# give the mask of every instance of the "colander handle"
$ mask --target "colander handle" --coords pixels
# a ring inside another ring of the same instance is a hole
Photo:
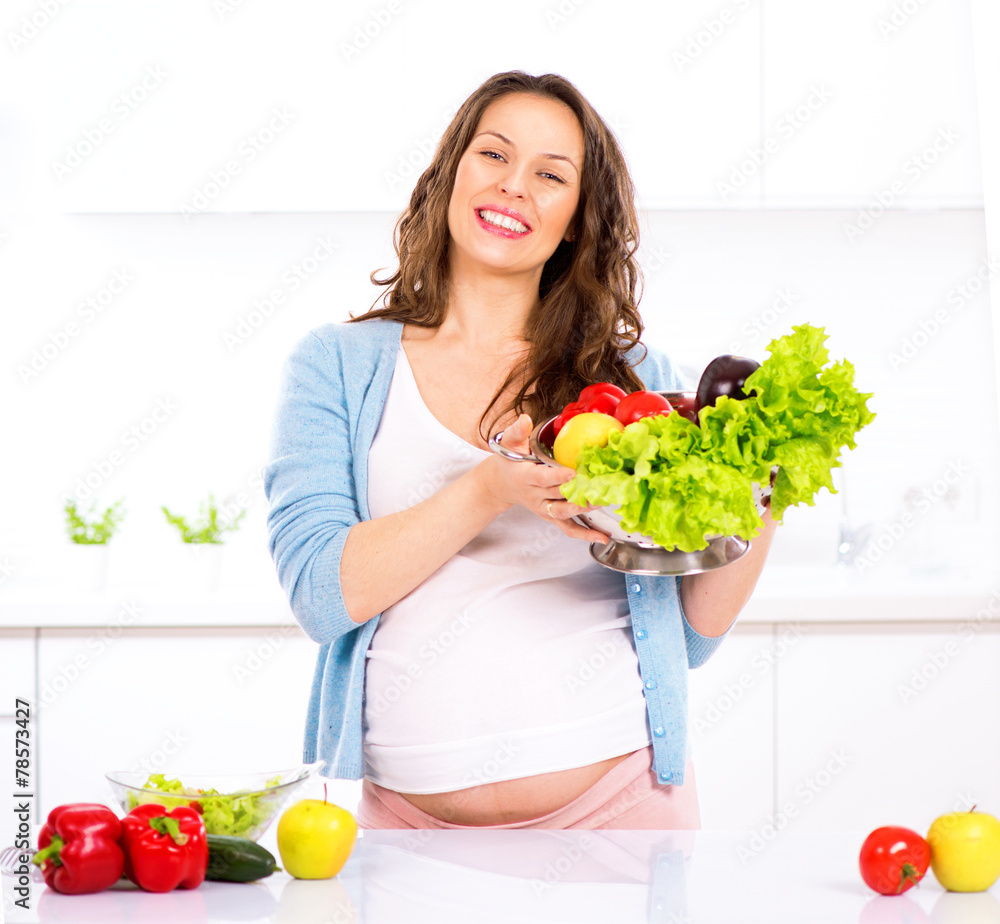
[[[505,431],[500,431],[489,438],[488,444],[492,451],[501,456],[509,460],[516,462],[531,462],[544,465],[544,461],[537,458],[533,453],[525,454],[512,450],[506,448],[501,445],[501,440]]]

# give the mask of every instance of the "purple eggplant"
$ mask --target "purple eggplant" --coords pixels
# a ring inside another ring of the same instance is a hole
[[[748,395],[742,390],[746,380],[760,365],[757,361],[746,357],[727,354],[716,357],[710,362],[701,376],[696,393],[696,406],[698,410],[706,406],[714,406],[719,397],[724,396],[739,400],[745,399]]]

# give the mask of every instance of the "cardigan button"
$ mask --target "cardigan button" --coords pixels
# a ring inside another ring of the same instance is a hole
[[[637,583],[633,583],[631,588],[633,592],[637,594],[641,592],[641,586]]]
[[[672,778],[672,774],[668,772],[664,771],[659,773],[659,779],[662,781],[668,781]]]
[[[644,629],[638,629],[635,633],[635,637],[640,640],[644,639],[648,636]]]
[[[653,729],[653,734],[658,737],[663,737],[665,734],[665,730],[663,726],[658,726]]]
[[[655,690],[657,685],[655,680],[649,680],[645,682],[645,688],[649,690]]]

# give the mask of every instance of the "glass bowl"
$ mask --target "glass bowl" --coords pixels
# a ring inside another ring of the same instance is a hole
[[[608,544],[592,543],[590,549],[591,556],[605,567],[628,573],[656,575],[684,575],[713,570],[738,560],[749,550],[750,542],[739,537],[720,535],[706,536],[707,547],[693,552],[685,552],[674,548],[668,549],[641,534],[626,532],[621,527],[619,514],[616,506],[601,506],[573,518],[576,522],[609,535]],[[551,454],[554,441],[554,417],[537,425],[529,436],[530,454],[526,455],[504,448],[501,444],[502,432],[496,434],[489,440],[493,451],[513,461],[525,461],[560,467]],[[659,391],[674,406],[692,406],[695,392]],[[759,511],[764,512],[762,501],[766,495],[755,484],[754,491]]]
[[[242,837],[255,841],[264,833],[289,800],[323,765],[319,762],[290,769],[238,775],[218,775],[177,774],[176,778],[168,777],[168,782],[180,781],[184,792],[172,793],[144,787],[151,775],[145,771],[113,771],[105,774],[114,796],[126,813],[140,804],[155,803],[170,809],[182,805],[192,806],[203,815],[207,833]]]

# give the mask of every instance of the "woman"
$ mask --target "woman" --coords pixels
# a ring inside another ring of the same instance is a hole
[[[325,759],[327,776],[364,780],[357,820],[366,827],[545,827],[696,828],[700,820],[686,740],[686,671],[713,653],[752,591],[774,532],[770,517],[748,555],[722,570],[683,578],[625,576],[599,566],[587,546],[607,537],[570,519],[583,511],[560,495],[572,470],[512,463],[488,451],[487,436],[503,429],[505,446],[525,449],[533,422],[554,415],[588,383],[607,380],[629,390],[679,387],[667,357],[640,345],[641,323],[635,303],[637,227],[631,178],[612,134],[575,87],[557,75],[534,77],[515,71],[491,77],[465,102],[448,128],[397,226],[398,270],[385,280],[385,307],[307,334],[288,360],[266,477],[271,551],[294,613],[308,635],[321,644],[307,721],[306,760]]]

